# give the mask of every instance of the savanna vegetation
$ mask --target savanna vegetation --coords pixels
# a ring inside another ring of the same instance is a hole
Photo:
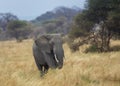
[[[19,19],[18,17],[11,13],[0,13],[0,40],[2,41],[6,40],[10,40],[17,39],[18,42],[19,38],[21,40],[23,40],[27,38],[31,38],[35,37],[39,34],[52,33],[60,33],[65,34],[65,35],[69,33],[72,21],[73,21],[74,16],[80,12],[81,12],[81,9],[79,8],[71,8],[65,7],[61,6],[63,7],[58,7],[39,16],[32,20],[28,21],[24,21]]]
[[[10,13],[0,14],[0,86],[120,86],[120,11],[120,0],[86,0],[85,9],[78,9],[80,8],[75,9],[71,8],[63,7],[56,8],[55,10],[47,12],[33,20],[27,21],[20,20],[14,15]],[[62,33],[64,36],[64,42],[63,46],[65,55],[64,64],[62,69],[57,69],[53,70],[51,68],[44,77],[40,77],[40,73],[35,63],[32,52],[33,38],[40,34],[44,34],[47,33]]]
[[[7,32],[9,35],[9,36],[13,37],[18,41],[22,41],[22,39],[24,39],[28,38],[28,37],[31,33],[32,32],[31,28],[31,24],[30,24],[27,22],[26,21],[14,20],[15,21],[10,21],[7,25]]]
[[[90,46],[95,49],[97,50],[95,51],[103,52],[110,51],[110,40],[115,37],[118,36],[120,36],[120,11],[119,13],[120,7],[120,1],[118,0],[114,1],[116,0],[86,0],[86,8],[75,18],[75,23],[73,25],[72,29],[70,33],[70,37],[74,40],[75,38],[79,38],[80,37],[84,39],[80,42],[88,41],[86,42],[92,45]],[[75,46],[71,44],[71,46],[73,49],[74,50],[78,50],[75,48],[81,45],[81,43],[77,43],[79,44],[75,44]]]
[[[87,45],[82,46],[82,49],[74,53],[71,52],[67,44],[65,44],[63,45],[65,53],[65,59],[63,68],[61,70],[55,69],[57,70],[49,70],[49,72],[42,78],[40,78],[40,73],[37,68],[32,54],[32,47],[33,41],[31,40],[26,40],[21,43],[17,43],[16,41],[10,41],[0,42],[0,49],[1,47],[0,54],[0,85],[3,86],[120,86],[120,60],[119,55],[120,57],[120,51],[115,51],[107,53],[88,53],[86,54],[81,52],[87,47]],[[113,49],[120,50],[118,47],[119,45],[120,47],[120,41],[112,41],[111,43],[111,47],[113,47]]]

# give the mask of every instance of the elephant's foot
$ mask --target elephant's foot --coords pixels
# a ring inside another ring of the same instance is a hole
[[[43,77],[45,74],[44,73],[40,73],[40,77]]]

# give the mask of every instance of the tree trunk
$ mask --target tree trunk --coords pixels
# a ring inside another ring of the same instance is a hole
[[[106,52],[110,50],[110,40],[112,37],[111,31],[110,31],[104,26],[102,26],[101,33],[100,32],[101,42],[101,52]]]

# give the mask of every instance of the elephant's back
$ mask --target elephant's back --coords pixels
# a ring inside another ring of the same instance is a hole
[[[35,59],[35,61],[39,63],[40,64],[45,64],[46,63],[44,57],[43,53],[41,51],[34,42],[33,47],[33,55]]]

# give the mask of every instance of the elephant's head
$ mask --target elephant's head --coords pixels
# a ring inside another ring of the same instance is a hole
[[[54,53],[54,57],[57,63],[58,67],[58,68],[62,68],[63,64],[64,51],[63,50],[62,43],[62,39],[60,34],[56,34],[58,35],[54,35],[50,38],[52,38],[50,42],[50,44],[52,44],[53,51]]]
[[[43,35],[39,37],[38,38],[36,41],[36,43],[42,51],[44,53],[45,53],[47,58],[46,59],[47,62],[49,66],[55,66],[56,64],[56,67],[60,68],[58,69],[62,68],[63,64],[64,53],[62,45],[62,38],[60,34],[52,34],[54,35],[51,34],[49,35]]]

